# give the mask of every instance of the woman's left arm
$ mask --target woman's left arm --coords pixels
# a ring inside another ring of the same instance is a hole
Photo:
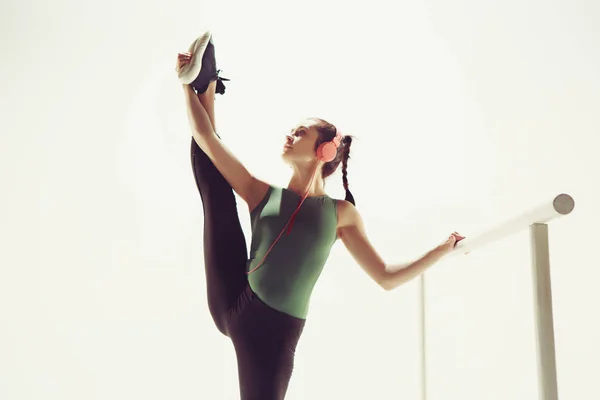
[[[349,252],[357,262],[373,280],[386,290],[391,290],[418,276],[441,259],[453,249],[456,243],[465,238],[454,232],[447,241],[429,251],[417,260],[403,264],[387,265],[374,248],[367,236],[362,217],[352,203],[345,201],[338,201],[338,216],[339,220],[338,235]]]

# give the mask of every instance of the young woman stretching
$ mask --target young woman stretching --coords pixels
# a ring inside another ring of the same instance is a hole
[[[348,187],[347,168],[352,137],[340,135],[335,126],[319,118],[311,118],[300,123],[286,136],[282,156],[284,161],[292,167],[294,172],[287,188],[276,187],[254,177],[223,143],[217,132],[214,114],[214,93],[224,94],[225,87],[217,69],[212,35],[207,31],[193,43],[189,52],[178,54],[176,70],[183,87],[192,134],[191,147],[192,168],[203,205],[204,217],[204,256],[209,310],[219,331],[230,338],[236,352],[241,400],[284,400],[292,372],[296,346],[302,333],[308,312],[311,293],[336,240],[340,239],[359,265],[385,290],[390,290],[419,275],[453,249],[455,243],[464,238],[455,232],[447,240],[416,261],[402,266],[387,266],[367,238],[363,222]],[[252,238],[249,260],[244,236],[238,216],[234,191],[247,203],[251,218]],[[346,200],[331,199],[324,191],[324,180],[336,170],[341,163]]]

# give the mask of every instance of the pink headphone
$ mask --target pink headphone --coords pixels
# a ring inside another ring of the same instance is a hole
[[[317,149],[317,158],[324,162],[329,162],[334,160],[337,154],[337,150],[339,147],[343,136],[339,133],[336,134],[332,141],[325,142],[319,145]],[[267,256],[270,252],[288,226],[290,225],[287,232],[289,234],[293,225],[293,221],[301,206],[308,196],[309,189],[307,189],[306,193],[295,211],[292,215],[275,241],[271,246],[259,264],[250,271],[246,273],[248,275],[257,270],[264,262]],[[314,179],[319,164],[318,162],[308,187],[310,188]]]
[[[341,142],[342,138],[341,134],[337,133],[336,134],[332,141],[322,143],[317,149],[317,157],[321,160],[325,162],[329,162],[334,160],[337,154],[337,150]]]

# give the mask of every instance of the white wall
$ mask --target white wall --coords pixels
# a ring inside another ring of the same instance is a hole
[[[305,2],[300,5],[265,0],[249,2],[79,2],[5,1],[0,5],[1,73],[0,322],[0,399],[237,399],[235,359],[230,344],[213,328],[206,308],[202,250],[202,211],[189,166],[189,137],[182,96],[173,70],[176,56],[205,28],[214,31],[219,65],[232,80],[217,106],[220,135],[251,170],[276,184],[286,184],[289,172],[278,158],[284,134],[303,116],[321,116],[359,138],[353,145],[348,177],[371,239],[385,259],[393,263],[421,255],[455,229],[467,235],[564,191],[576,199],[575,213],[550,225],[559,387],[561,398],[599,398],[596,377],[600,330],[597,318],[599,263],[596,257],[600,168],[596,153],[600,103],[599,7],[596,2],[486,1],[389,3]],[[527,231],[463,258],[438,264],[429,274],[430,399],[527,399],[536,397],[531,285]],[[288,399],[416,399],[418,395],[417,280],[388,294],[377,289],[338,243],[314,295],[309,321],[299,347]],[[339,173],[326,186],[331,196],[344,196]],[[249,221],[244,204],[239,207],[246,231]]]

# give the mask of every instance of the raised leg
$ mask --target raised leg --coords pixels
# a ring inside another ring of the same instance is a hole
[[[209,158],[192,137],[191,144],[191,159],[195,180],[202,200],[204,215],[204,257],[209,309],[217,327],[222,333],[227,335],[226,320],[230,309],[234,304],[247,284],[246,268],[247,254],[246,242],[237,211],[237,205],[233,189],[217,169]],[[199,102],[189,108],[205,118],[204,124],[215,126],[214,117],[214,97],[215,83],[213,81],[206,92],[190,100]]]

